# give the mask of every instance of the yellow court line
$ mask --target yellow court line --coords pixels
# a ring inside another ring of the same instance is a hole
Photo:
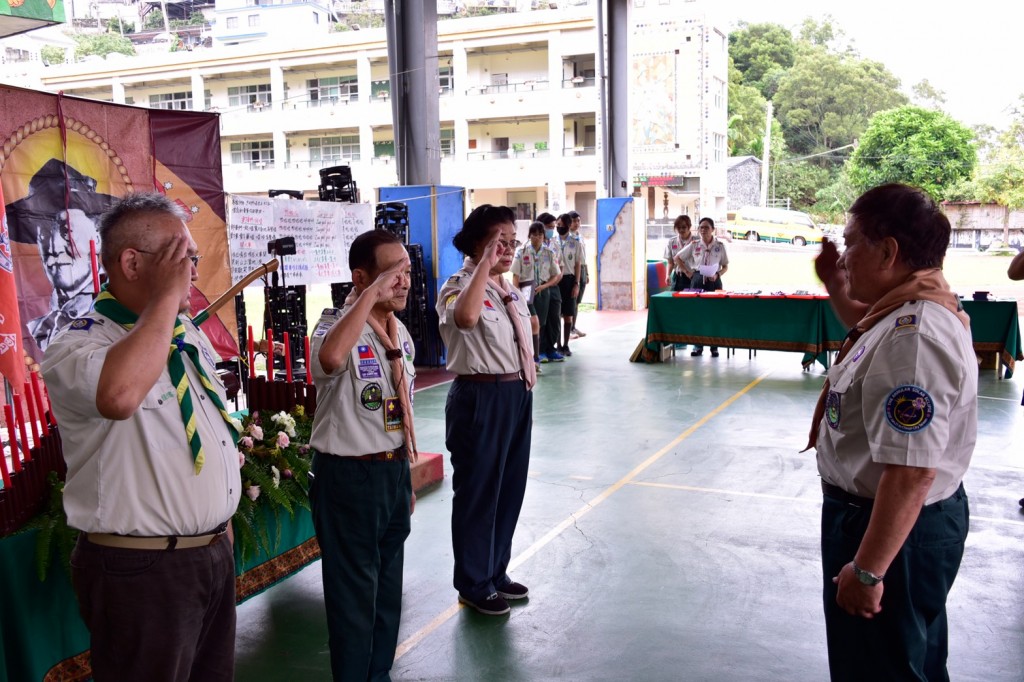
[[[628,473],[622,478],[564,520],[535,542],[523,552],[511,560],[508,568],[510,572],[531,558],[564,531],[620,489],[720,413],[770,375],[770,370],[751,382],[703,417],[670,442]],[[461,609],[462,605],[457,603],[440,614],[429,623],[398,645],[395,657],[396,661],[418,644],[426,637],[452,617]]]

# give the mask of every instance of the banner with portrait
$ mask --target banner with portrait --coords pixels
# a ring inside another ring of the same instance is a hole
[[[97,278],[102,269],[97,219],[117,198],[131,192],[160,191],[174,199],[188,214],[187,225],[203,256],[192,294],[193,313],[231,286],[220,159],[219,121],[216,114],[145,109],[0,86],[0,175],[6,207],[25,353],[38,360],[58,329],[89,311]],[[203,326],[222,358],[238,356],[236,325],[231,305]]]

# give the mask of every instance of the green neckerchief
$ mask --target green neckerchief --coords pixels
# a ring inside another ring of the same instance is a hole
[[[182,355],[187,354],[200,377],[204,389],[233,433],[238,432],[202,365],[197,347],[185,341],[186,328],[182,318],[177,317],[173,337],[169,346],[168,359],[168,369],[172,383],[175,387],[187,438],[193,456],[195,474],[199,474],[205,461],[205,456],[197,429],[189,383]],[[139,317],[123,305],[110,293],[104,285],[94,304],[94,309],[126,329],[131,330]]]

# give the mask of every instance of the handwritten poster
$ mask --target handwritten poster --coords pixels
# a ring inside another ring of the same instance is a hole
[[[288,285],[342,282],[351,281],[351,273],[348,267],[348,253],[352,242],[359,234],[373,229],[373,208],[370,204],[285,200],[246,196],[230,196],[228,203],[228,230],[232,279],[237,281],[273,257],[268,252],[269,241],[286,237],[295,237],[296,254],[283,257],[283,276]]]

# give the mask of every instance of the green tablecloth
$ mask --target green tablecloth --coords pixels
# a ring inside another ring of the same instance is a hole
[[[647,352],[637,355],[646,361],[656,361],[658,343],[677,343],[711,345],[728,347],[802,352],[806,366],[816,359],[827,367],[829,351],[838,351],[848,330],[837,318],[827,298],[692,296],[674,296],[671,292],[651,296],[645,345]],[[1016,360],[1024,360],[1018,317],[1018,307],[1015,301],[980,301],[964,300],[963,305],[970,318],[974,348],[979,354],[997,352],[1009,378]]]
[[[68,573],[61,567],[52,564],[46,582],[39,582],[35,559],[37,530],[0,539],[0,682],[37,682],[45,680],[88,680],[88,660],[89,634],[78,613],[77,604]],[[240,561],[236,550],[236,587],[239,601],[255,595],[319,557],[310,512],[298,508],[294,520],[282,513],[281,539],[277,554],[269,556],[262,552],[243,565]]]
[[[803,353],[805,367],[817,359],[828,366],[825,311],[828,307],[826,299],[773,297],[675,296],[671,293],[662,293],[651,297],[648,318],[647,338],[648,350],[655,350],[658,342],[709,345],[737,348],[790,351]]]

